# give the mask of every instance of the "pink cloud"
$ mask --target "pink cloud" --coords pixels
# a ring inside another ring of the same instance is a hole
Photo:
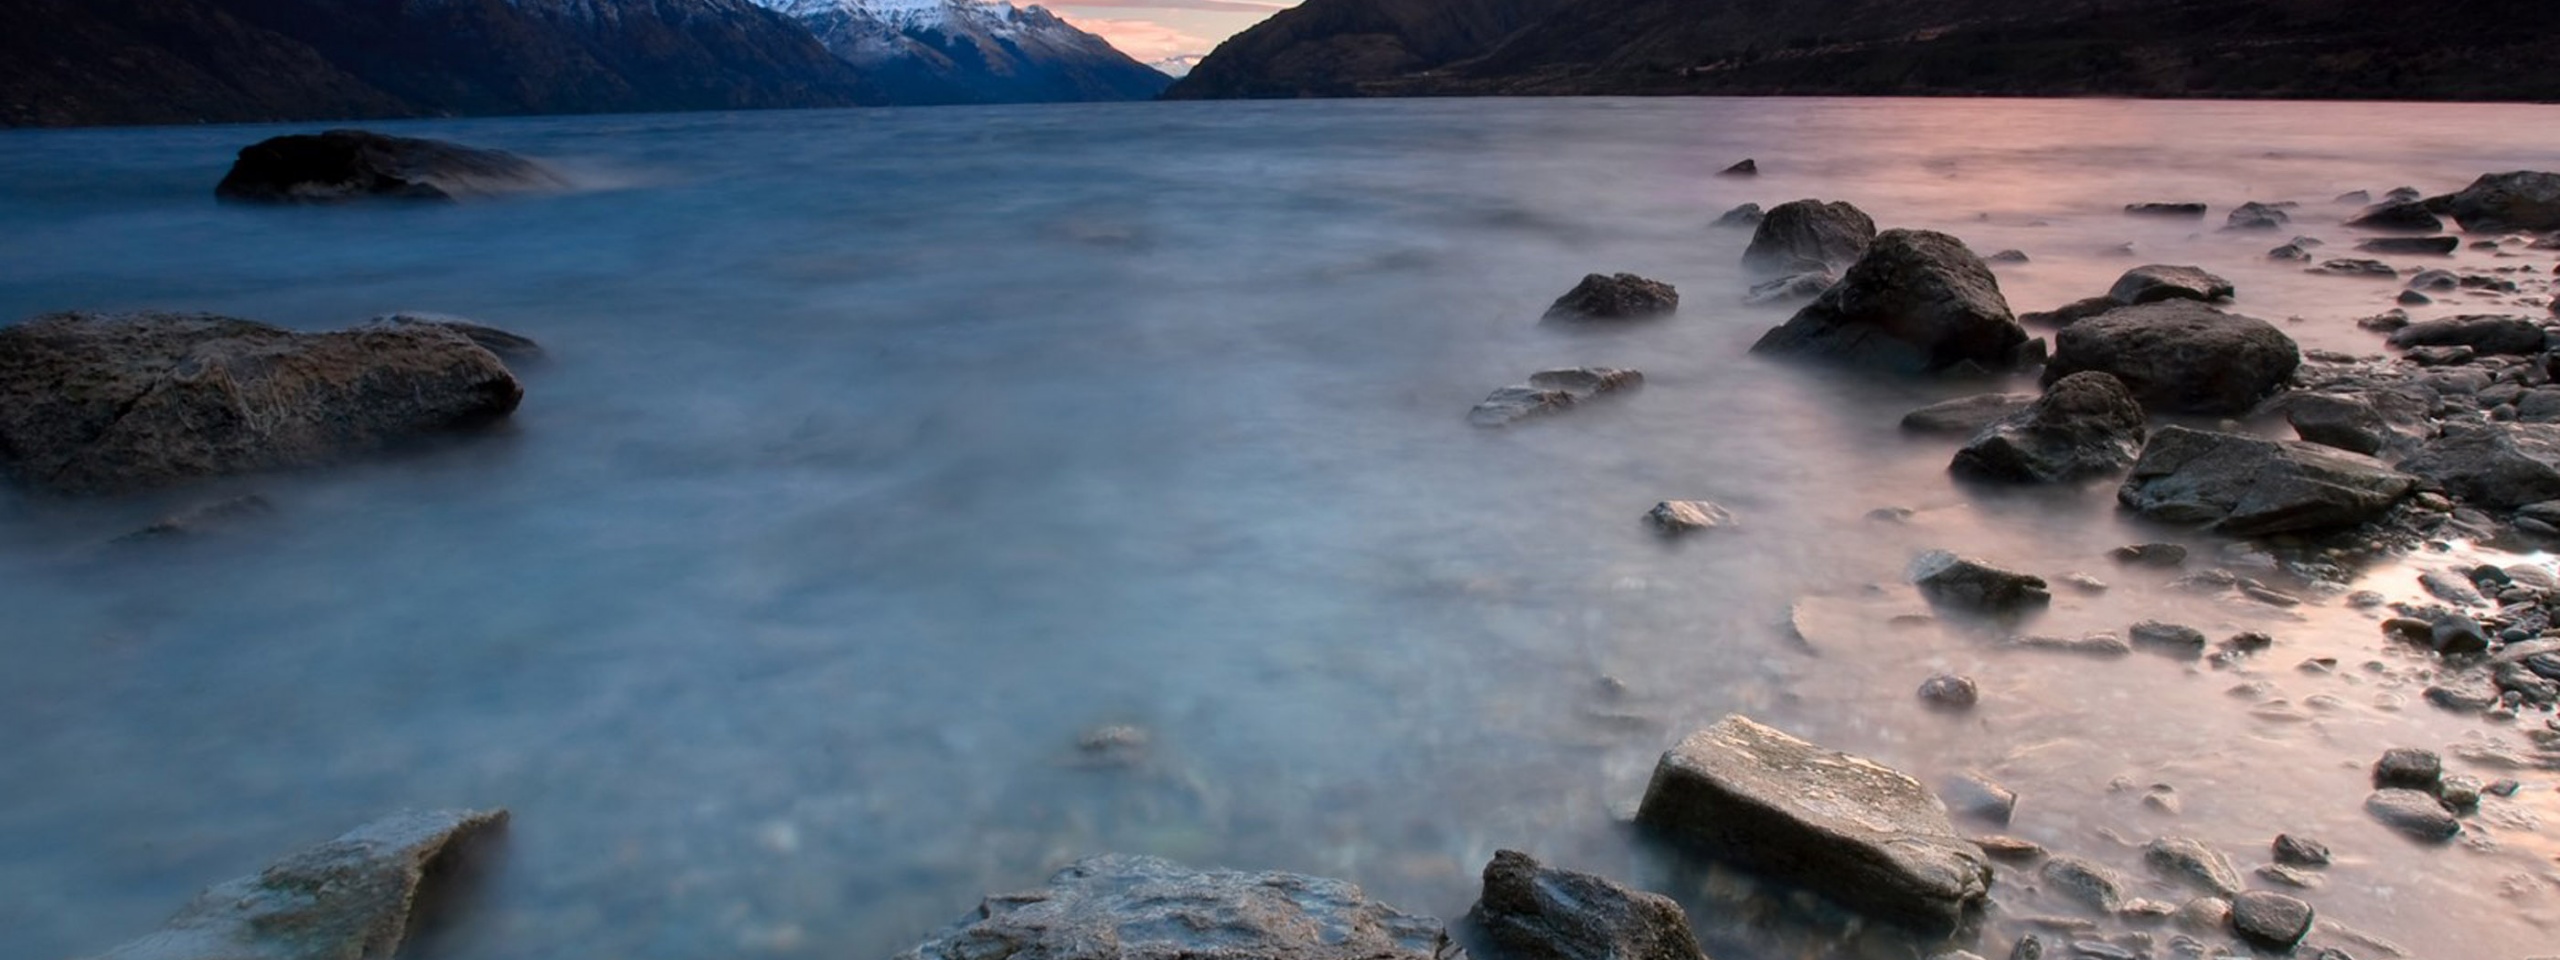
[[[1153,62],[1179,56],[1203,54],[1215,46],[1215,41],[1195,36],[1164,24],[1142,20],[1074,17],[1068,19],[1074,26],[1102,37],[1124,53],[1141,62]]]

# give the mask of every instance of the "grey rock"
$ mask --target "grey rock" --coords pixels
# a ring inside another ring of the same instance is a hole
[[[2477,779],[2466,776],[2454,775],[2443,778],[2436,791],[2439,799],[2450,808],[2458,813],[2475,812],[2481,800],[2482,784]]]
[[[2487,602],[2474,584],[2466,578],[2453,571],[2423,571],[2416,577],[2422,589],[2436,598],[2458,606],[2484,606]]]
[[[1712,224],[1718,227],[1755,227],[1765,219],[1765,213],[1757,203],[1744,203],[1723,213]]]
[[[1346,881],[1275,872],[1197,871],[1154,857],[1112,854],[1081,859],[1058,873],[1041,889],[990,897],[952,926],[899,955],[898,960],[986,960],[995,956],[1044,960],[1316,960],[1436,960],[1448,940],[1439,922],[1380,904]]]
[[[333,840],[288,856],[258,873],[229,880],[205,890],[157,932],[109,951],[100,960],[374,960],[393,956],[407,935],[415,900],[431,869],[472,838],[495,829],[507,819],[504,811],[441,811],[397,814],[357,828]]]
[[[2200,218],[2205,216],[2209,209],[2206,204],[2193,202],[2145,202],[2129,204],[2125,207],[2125,212],[2130,215],[2187,218]]]
[[[2235,295],[2235,287],[2230,281],[2193,266],[2153,264],[2131,269],[2122,275],[2109,290],[2108,298],[2121,305],[2135,305],[2174,299],[2204,301],[2227,300]]]
[[[2040,395],[2028,393],[1992,393],[1961,397],[1937,403],[1911,411],[1903,416],[1899,426],[1905,431],[1927,434],[1950,434],[1971,436],[1994,422],[2027,409],[2037,401]]]
[[[2477,352],[2469,346],[2426,346],[2408,348],[2405,355],[2408,360],[2422,367],[2434,367],[2455,366],[2469,363],[2477,357]]]
[[[2272,230],[2281,228],[2290,222],[2290,217],[2282,208],[2252,201],[2244,203],[2230,212],[2226,219],[2225,230]]]
[[[2150,868],[2171,881],[2184,884],[2204,893],[2227,897],[2243,889],[2243,880],[2227,857],[2198,840],[2180,837],[2163,837],[2152,841],[2144,847],[2144,861]]]
[[[1909,570],[1911,582],[1932,601],[1986,612],[2007,612],[2050,603],[2048,584],[2042,578],[1998,568],[1979,560],[1959,556],[1949,551],[1932,550],[1914,559]]]
[[[28,487],[74,494],[114,493],[174,485],[201,477],[328,464],[421,437],[482,425],[510,414],[522,399],[522,386],[497,356],[454,328],[427,324],[377,325],[330,333],[300,333],[245,320],[199,314],[146,313],[121,315],[70,313],[43,316],[0,330],[0,471]]]
[[[2014,944],[2008,956],[2008,960],[2043,960],[2046,951],[2042,940],[2033,934],[2028,934],[2020,937]]]
[[[2118,378],[2146,408],[2162,413],[2233,414],[2245,412],[2285,386],[2302,362],[2299,347],[2289,336],[2262,320],[2223,312],[2192,301],[2166,301],[2115,310],[2068,326],[2057,334],[2055,352],[2042,377],[2045,385],[2082,371],[2105,372]]]
[[[1628,273],[1605,275],[1588,274],[1571,290],[1556,300],[1545,313],[1544,320],[1551,322],[1646,319],[1666,315],[1677,309],[1678,292],[1670,285]]]
[[[281,204],[322,204],[374,199],[449,202],[460,198],[563,186],[566,182],[540,165],[510,153],[435,140],[390,136],[358,130],[332,130],[320,134],[280,136],[243,148],[214,193],[224,201]]]
[[[2385,263],[2368,259],[2341,258],[2325,261],[2315,268],[2318,272],[2343,276],[2357,276],[2375,278],[2396,278],[2399,271]]]
[[[2289,950],[2309,932],[2314,917],[2312,908],[2301,900],[2281,894],[2263,891],[2251,891],[2232,898],[2232,926],[2239,938],[2254,946],[2272,950]]]
[[[2109,633],[2096,633],[2075,638],[2034,635],[2013,636],[2003,641],[2006,645],[2022,649],[2055,652],[2103,658],[2115,658],[2130,655],[2132,648],[2121,638]]]
[[[1596,875],[1547,867],[1519,851],[1499,850],[1484,868],[1481,897],[1468,914],[1468,921],[1483,935],[1489,960],[1706,960],[1681,907],[1665,896],[1631,889]]]
[[[1643,385],[1643,375],[1636,370],[1602,367],[1585,367],[1542,371],[1532,375],[1527,383],[1498,388],[1469,412],[1469,422],[1480,427],[1503,427],[1522,420],[1571,408],[1586,400],[1602,395],[1638,389]]]
[[[2379,237],[2362,240],[2356,246],[2357,251],[2397,255],[2450,255],[2460,246],[2459,238],[2448,236],[2436,236],[2414,237]]]
[[[2295,867],[2281,864],[2262,864],[2254,873],[2257,877],[2268,882],[2296,889],[2316,889],[2324,884],[2319,876]]]
[[[1746,158],[1727,167],[1719,172],[1719,176],[1726,176],[1743,177],[1756,176],[1759,172],[1755,159]]]
[[[2372,458],[2310,443],[2274,441],[2172,426],[2155,431],[2118,495],[2120,503],[2144,515],[2172,523],[2210,523],[2218,530],[2242,536],[2351,527],[2378,517],[2412,489],[2414,478],[2392,470]]]
[[[2309,252],[2303,247],[2296,244],[2289,243],[2270,249],[2267,254],[2268,259],[2280,261],[2307,261],[2311,259]]]
[[[2357,190],[2342,194],[2334,198],[2333,202],[2341,204],[2354,205],[2369,205],[2372,201],[2371,191]]]
[[[2220,933],[2228,929],[2231,906],[2227,899],[2219,897],[2197,897],[2182,903],[2172,919],[2180,928],[2197,933]]]
[[[2415,322],[2392,333],[2389,338],[2390,345],[2403,348],[2426,346],[2465,346],[2482,355],[2532,356],[2543,351],[2545,335],[2540,322],[2523,317],[2480,315],[2467,315]]]
[[[2041,879],[2059,895],[2104,914],[2114,914],[2121,909],[2124,899],[2122,878],[2110,869],[2080,858],[2068,856],[2055,856],[2047,861],[2038,872]]]
[[[2030,262],[2030,258],[2025,252],[2015,249],[2003,249],[1992,254],[1985,258],[1987,263],[2000,264],[2025,264]]]
[[[2429,686],[2422,691],[2422,697],[2431,704],[2456,713],[2478,713],[2496,707],[2499,701],[2499,689],[2487,679],[2471,676],[2455,676]]]
[[[1837,270],[1858,261],[1879,234],[1872,219],[1852,204],[1806,199],[1785,203],[1769,210],[1758,224],[1742,261],[1747,268],[1766,274],[1788,274]]]
[[[1690,736],[1660,758],[1637,814],[1637,822],[1718,857],[1808,888],[1848,906],[1886,920],[1934,931],[1951,930],[1986,900],[1992,872],[1981,851],[1956,833],[1939,801],[1914,779],[1870,761],[1813,745],[1740,716],[1733,716]]]
[[[2435,301],[2430,296],[2416,290],[2402,290],[2395,299],[2396,304],[2409,307],[2430,305]]]
[[[2462,190],[2442,199],[2442,209],[2466,230],[2476,232],[2515,230],[2540,231],[2560,230],[2560,173],[2518,171],[2484,175]]]
[[[1942,784],[1941,796],[1955,813],[2002,826],[2008,825],[2014,813],[2018,797],[2013,791],[1979,773],[1969,771],[1949,776]],[[1986,855],[1992,852],[1985,846]],[[1977,837],[1976,846],[1982,846]]]
[[[2370,795],[2365,803],[2366,812],[2380,822],[2415,838],[2432,841],[2448,839],[2461,831],[2460,822],[2433,794],[2416,790],[2393,788],[2378,790]]]
[[[1957,473],[1983,479],[2025,483],[2061,482],[2123,470],[2134,462],[2142,446],[2146,418],[2141,406],[2121,383],[2106,373],[2084,372],[2057,380],[2029,407],[1987,425],[1955,453],[1950,468]]]
[[[1755,353],[1816,358],[1906,373],[1941,372],[1964,364],[1993,369],[2006,366],[2029,337],[2014,319],[1989,268],[1952,236],[1927,231],[1891,230],[1879,235],[1842,278],[1784,324],[1769,331],[1751,349]]]
[[[1815,298],[1837,281],[1826,271],[1791,275],[1753,284],[1745,294],[1744,302],[1755,305]]]
[[[2495,509],[2518,509],[2538,502],[2560,499],[2560,425],[2531,423],[2468,424],[2447,422],[2438,438],[2426,444],[2418,454],[2400,462],[2400,469],[2441,486],[2450,495],[2470,504]]]
[[[2114,549],[2109,555],[2119,562],[2131,565],[2165,568],[2173,568],[2184,564],[2188,554],[2187,548],[2182,545],[2172,543],[2155,542],[2122,546]]]
[[[2425,639],[2429,647],[2439,653],[2458,655],[2484,652],[2490,645],[2490,638],[2482,625],[2469,616],[2449,615],[2435,620],[2429,624]]]
[[[2407,287],[2414,290],[2430,290],[2439,292],[2452,291],[2459,288],[2460,278],[2449,270],[2430,269],[2419,272],[2407,282]]]
[[[1730,511],[1715,503],[1699,500],[1661,501],[1645,515],[1646,523],[1657,532],[1666,536],[1678,536],[1711,531],[1732,526],[1735,520]]]
[[[2071,942],[2071,956],[2077,960],[2147,960],[2147,956],[2132,949],[2102,940],[2079,940]]]
[[[2127,634],[2134,646],[2152,648],[2183,657],[2200,657],[2209,641],[2205,634],[2194,628],[2183,625],[2153,620],[2147,620],[2132,625]]]
[[[2301,440],[2365,455],[2378,454],[2394,436],[2391,426],[2370,400],[2360,396],[2320,393],[2291,393],[2282,398],[2280,408]]]
[[[2110,297],[2100,296],[2075,301],[2050,311],[2032,312],[2019,315],[2018,320],[2023,325],[2051,329],[2062,329],[2080,321],[2101,315],[2125,305]]]
[[[2443,228],[2442,221],[2421,202],[2391,202],[2370,206],[2345,222],[2347,226],[2366,229],[2430,233],[2436,233]]]
[[[1979,702],[1979,693],[1977,685],[1971,678],[1953,674],[1940,674],[1926,679],[1918,690],[1918,695],[1926,704],[1944,709],[1957,710],[1970,709]]]
[[[521,365],[545,359],[545,352],[538,342],[528,337],[461,318],[432,314],[396,313],[373,318],[361,325],[359,329],[413,330],[428,329],[447,331],[461,335],[509,364]]]

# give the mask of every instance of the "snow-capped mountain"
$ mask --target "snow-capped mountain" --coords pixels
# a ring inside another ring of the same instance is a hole
[[[1126,56],[1100,37],[1080,30],[1040,6],[1018,7],[995,0],[753,0],[805,24],[831,52],[860,71],[868,84],[885,92],[893,101],[910,103],[1029,102],[1148,99],[1169,85],[1172,78]]]
[[[1199,54],[1182,54],[1154,61],[1148,65],[1154,69],[1176,79],[1184,78],[1205,55]]]

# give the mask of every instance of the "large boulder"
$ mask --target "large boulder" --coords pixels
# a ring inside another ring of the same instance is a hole
[[[2082,372],[2058,380],[2032,406],[1987,425],[1956,452],[1950,467],[1957,473],[1986,479],[2017,482],[2058,482],[2121,470],[2134,462],[2142,446],[2146,421],[2141,405],[2119,381],[2104,372]]]
[[[495,829],[507,819],[504,811],[444,811],[399,814],[374,822],[272,864],[259,873],[235,878],[206,889],[156,932],[102,954],[100,960],[375,960],[393,957],[407,935],[415,900],[430,871],[473,836]]]
[[[2511,230],[2560,231],[2560,173],[2518,171],[2484,175],[2458,193],[2428,201],[2429,206],[2453,217],[2465,230],[2477,232]]]
[[[2378,517],[2410,491],[2416,480],[2366,456],[2302,441],[2278,441],[2171,426],[2154,432],[2117,497],[2126,506],[2151,518],[2174,523],[2209,523],[2220,531],[2245,536],[2351,527]]]
[[[1678,308],[1678,294],[1671,285],[1629,273],[1607,274],[1587,274],[1578,284],[1551,304],[1542,319],[1549,322],[1646,319],[1669,314]]]
[[[1478,952],[1489,960],[1706,960],[1682,908],[1665,896],[1631,889],[1600,876],[1544,866],[1526,854],[1500,849],[1484,869],[1481,896],[1467,917],[1488,948]]]
[[[1660,758],[1636,816],[1638,824],[1707,854],[1795,884],[1882,919],[1931,931],[1949,931],[1986,900],[1993,872],[1982,850],[1956,832],[1942,803],[1915,779],[1866,759],[1822,748],[1741,716],[1729,716],[1712,727],[1689,735]]]
[[[2442,229],[2442,222],[2426,205],[2416,202],[2390,202],[2369,207],[2347,221],[2346,226],[2367,229],[2435,233]]]
[[[108,493],[160,487],[206,476],[323,464],[414,437],[489,423],[515,410],[523,388],[502,361],[464,332],[434,323],[386,323],[327,333],[301,333],[247,320],[200,314],[143,313],[126,315],[51,314],[0,330],[0,473],[33,488],[76,494]]]
[[[1989,268],[1956,238],[1937,232],[1896,229],[1881,234],[1840,281],[1782,325],[1769,331],[1751,349],[1756,353],[1811,356],[1901,372],[1940,372],[1966,363],[1993,370],[2007,367],[2030,337],[2014,318]]]
[[[2173,300],[2119,309],[2072,324],[2056,334],[2056,346],[2042,379],[2048,386],[2072,374],[2091,370],[2116,376],[2148,409],[2158,412],[2194,414],[2234,414],[2244,412],[2284,387],[2302,362],[2298,345],[2280,330],[2262,320],[2223,312],[2193,301]]]
[[[2434,482],[2452,496],[2475,505],[2499,509],[2514,509],[2560,497],[2560,424],[2528,423],[2447,424],[2441,434],[2399,465],[2399,469]]]
[[[2388,339],[2392,346],[2406,348],[2433,346],[2465,346],[2484,356],[2494,354],[2528,356],[2543,352],[2545,336],[2541,323],[2525,317],[2488,315],[2464,315],[2414,322],[2393,332]]]
[[[371,198],[450,201],[463,197],[558,186],[564,181],[538,164],[509,153],[434,140],[390,136],[358,130],[334,130],[319,134],[276,137],[244,148],[216,190],[217,198],[233,201],[293,204],[334,203]]]
[[[2107,298],[2120,305],[2135,305],[2173,299],[2202,301],[2229,300],[2237,291],[2231,281],[2193,266],[2152,264],[2134,268],[2123,274],[2110,289]]]
[[[1857,261],[1878,235],[1872,218],[1850,203],[1805,199],[1782,204],[1765,212],[1742,259],[1747,268],[1766,274],[1796,274],[1834,271]]]
[[[1350,882],[1285,873],[1188,869],[1158,858],[1115,854],[1085,858],[1060,871],[1041,889],[990,897],[952,926],[899,955],[897,960],[985,960],[1005,957],[1038,960],[1434,960],[1447,938],[1439,921],[1405,913],[1370,899]]]

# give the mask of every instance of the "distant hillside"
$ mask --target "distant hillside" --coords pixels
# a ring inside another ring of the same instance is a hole
[[[2560,45],[2554,44],[2548,0],[1830,0],[1310,0],[1224,43],[1167,93],[1170,98],[1500,94],[2105,95],[2197,97],[2560,100]]]

